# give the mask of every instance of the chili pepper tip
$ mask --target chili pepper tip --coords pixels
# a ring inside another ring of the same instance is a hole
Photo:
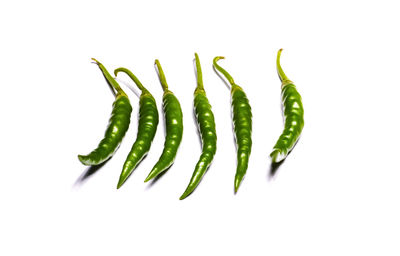
[[[192,192],[193,191],[187,190],[180,196],[179,200],[182,200],[189,196]]]
[[[83,156],[84,155],[78,155],[78,158],[81,163],[85,164],[85,162]]]
[[[240,184],[240,182],[235,182],[234,193],[236,194],[239,188]]]
[[[239,175],[235,176],[234,190],[235,194],[236,194],[242,181],[244,177],[244,175]]]
[[[279,151],[281,150],[277,150],[277,149],[273,151],[270,155],[271,159],[273,163],[277,163],[283,160],[284,158],[283,154]]]
[[[120,180],[117,185],[117,189],[119,189],[124,183],[124,182]]]

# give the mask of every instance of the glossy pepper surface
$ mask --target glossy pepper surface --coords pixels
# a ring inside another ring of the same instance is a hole
[[[280,58],[282,50],[283,49],[279,49],[277,56],[277,60],[276,62],[278,74],[281,81],[281,95],[284,117],[285,118],[284,125],[284,129],[278,140],[275,145],[271,154],[270,154],[273,164],[284,160],[293,148],[298,140],[301,134],[304,124],[304,112],[301,95],[297,91],[296,87],[291,80],[289,80],[283,71],[280,64]]]
[[[115,99],[111,116],[104,137],[100,142],[97,148],[87,155],[77,155],[82,164],[90,166],[94,165],[98,165],[102,163],[111,158],[118,148],[129,127],[132,108],[129,100],[127,96],[124,92],[119,85],[102,64],[95,59],[93,59],[96,63],[102,72],[104,76],[112,88],[116,90]]]
[[[157,129],[159,118],[155,99],[152,95],[141,83],[133,73],[129,70],[125,68],[119,68],[114,71],[115,77],[120,72],[124,72],[134,81],[137,86],[141,91],[139,106],[139,121],[137,135],[136,140],[133,145],[125,161],[118,183],[117,188],[121,187],[137,166],[147,154],[149,151]]]
[[[209,167],[213,159],[216,152],[217,144],[217,139],[214,116],[209,102],[204,89],[202,77],[202,72],[198,55],[195,53],[196,68],[197,78],[197,86],[194,92],[194,109],[198,126],[200,133],[202,141],[202,153],[197,163],[194,171],[190,181],[186,189],[180,198],[181,200],[185,198],[193,192],[200,182],[205,173]]]
[[[180,104],[178,100],[172,92],[168,89],[168,85],[163,71],[159,61],[157,59],[155,62],[157,69],[160,81],[164,92],[163,97],[163,108],[165,120],[166,128],[166,133],[164,147],[163,151],[158,161],[153,168],[145,180],[145,182],[149,181],[168,169],[174,162],[175,157],[182,139],[183,129],[182,111]]]
[[[219,59],[223,59],[225,58],[220,56],[214,58],[213,63],[215,68],[225,76],[231,86],[232,121],[234,126],[235,138],[237,146],[237,166],[234,185],[235,191],[236,193],[246,173],[248,166],[249,158],[251,153],[252,141],[251,135],[252,133],[252,116],[251,107],[248,99],[245,93],[241,87],[235,83],[233,79],[228,72],[218,65],[217,62]]]

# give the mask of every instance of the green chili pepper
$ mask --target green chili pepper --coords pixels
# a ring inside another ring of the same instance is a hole
[[[138,130],[136,140],[133,145],[130,152],[127,157],[122,170],[117,187],[118,190],[124,183],[131,174],[136,167],[142,160],[149,151],[156,132],[159,119],[155,98],[152,95],[141,83],[133,73],[129,70],[125,68],[119,68],[114,71],[115,77],[121,71],[125,73],[134,81],[137,86],[141,91],[140,100],[139,119]]]
[[[220,59],[224,59],[224,57],[219,56],[214,58],[213,63],[215,68],[223,74],[227,79],[231,85],[231,97],[232,111],[233,115],[232,118],[234,127],[236,144],[237,144],[237,166],[234,185],[236,193],[246,173],[248,167],[248,163],[251,151],[252,141],[251,135],[252,131],[252,114],[248,99],[244,91],[239,85],[235,84],[233,79],[228,72],[218,65],[217,62]]]
[[[145,182],[149,181],[168,169],[173,163],[182,138],[183,130],[182,112],[180,104],[178,100],[172,92],[168,89],[168,85],[163,71],[159,61],[155,59],[155,63],[157,68],[160,81],[164,92],[163,97],[163,107],[166,126],[166,134],[164,146],[164,149],[158,161],[153,168],[145,180]]]
[[[87,155],[77,155],[82,164],[91,166],[92,165],[98,165],[102,163],[111,158],[118,148],[125,134],[128,129],[130,122],[130,117],[132,110],[128,97],[115,80],[108,72],[104,66],[94,58],[93,59],[99,67],[109,84],[117,91],[116,96],[115,94],[116,99],[113,104],[113,108],[111,117],[110,117],[108,126],[103,139],[100,142],[97,148]]]
[[[180,200],[184,199],[193,192],[200,182],[205,173],[210,165],[216,152],[216,146],[217,138],[215,126],[214,116],[210,105],[205,92],[203,84],[201,67],[198,55],[195,53],[196,66],[197,76],[197,86],[194,92],[194,108],[196,116],[198,127],[200,131],[202,142],[202,153],[198,161],[190,181],[186,189],[182,195],[181,194]]]
[[[273,163],[279,162],[285,159],[295,145],[301,134],[304,124],[304,111],[301,97],[292,81],[287,78],[281,67],[280,63],[280,59],[281,53],[283,49],[279,49],[277,56],[277,60],[276,62],[278,74],[282,84],[281,85],[282,90],[281,94],[283,109],[285,120],[284,129],[281,135],[276,143],[270,156]]]

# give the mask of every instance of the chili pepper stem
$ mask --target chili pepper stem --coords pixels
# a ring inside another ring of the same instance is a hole
[[[287,84],[293,83],[288,78],[281,67],[280,63],[280,59],[281,53],[283,50],[284,49],[281,49],[278,51],[276,63],[278,75],[282,83],[282,87]]]
[[[199,58],[197,53],[195,53],[196,72],[197,78],[197,86],[196,90],[203,90],[204,92],[204,88],[202,76],[202,71]]]
[[[117,77],[115,77],[115,79],[117,82],[126,86],[139,98],[140,98],[141,94],[141,93],[134,88],[132,87],[134,86],[129,83]]]
[[[155,62],[156,68],[159,78],[161,84],[164,91],[168,91],[168,85],[166,81],[165,75],[162,68],[160,63],[158,59],[156,59]]]
[[[233,86],[235,85],[234,80],[232,77],[227,71],[217,64],[217,61],[221,59],[222,59],[226,58],[222,56],[218,56],[213,59],[213,64],[217,70],[223,74],[231,85]]]
[[[123,72],[127,74],[135,83],[139,89],[143,92],[143,91],[147,91],[142,84],[134,74],[129,70],[125,68],[121,67],[114,70],[114,74],[116,77],[119,72]]]
[[[119,95],[123,95],[126,96],[125,92],[124,92],[116,81],[109,73],[103,65],[103,64],[98,61],[97,59],[93,58],[91,58],[98,66],[107,80],[111,85],[117,92]]]

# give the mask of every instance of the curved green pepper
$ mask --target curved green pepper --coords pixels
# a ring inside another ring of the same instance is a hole
[[[214,67],[219,71],[226,77],[229,82],[231,86],[231,97],[232,111],[233,115],[232,118],[234,127],[236,144],[237,144],[237,166],[234,185],[236,193],[246,173],[248,167],[248,163],[251,151],[252,143],[251,132],[252,134],[252,116],[251,107],[249,103],[248,99],[245,93],[241,87],[235,83],[233,79],[228,72],[218,65],[217,62],[220,59],[224,59],[224,57],[219,56],[214,58],[213,63]]]
[[[199,59],[197,53],[195,53],[196,66],[197,74],[197,86],[194,92],[194,107],[196,118],[202,141],[202,153],[197,163],[194,171],[190,181],[186,189],[180,198],[181,200],[185,198],[193,192],[196,187],[197,187],[212,161],[216,152],[217,144],[217,138],[215,126],[214,116],[203,86],[202,73]]]
[[[182,139],[183,129],[182,112],[180,104],[178,100],[172,92],[168,89],[168,85],[166,81],[164,73],[160,64],[158,60],[154,60],[157,68],[160,81],[164,92],[163,97],[163,108],[166,126],[166,134],[164,146],[164,149],[158,161],[153,168],[145,180],[145,182],[149,181],[168,169],[174,162],[175,157],[180,144]]]
[[[159,119],[156,103],[155,99],[149,91],[144,87],[133,73],[129,70],[125,68],[119,68],[114,71],[115,77],[121,71],[125,73],[134,81],[137,86],[141,91],[140,99],[139,118],[138,130],[136,140],[133,145],[129,154],[126,159],[118,182],[117,189],[121,187],[136,167],[148,153],[156,132]]]
[[[296,87],[291,80],[289,80],[283,71],[280,64],[280,56],[283,49],[279,49],[277,56],[277,60],[276,62],[278,74],[282,84],[281,85],[282,90],[281,94],[283,110],[285,119],[284,129],[281,135],[276,143],[270,156],[273,163],[279,162],[285,159],[290,152],[294,147],[300,136],[304,125],[304,112],[301,95],[297,91]]]
[[[113,104],[113,108],[111,117],[110,117],[108,126],[105,133],[104,138],[100,142],[97,148],[87,155],[77,155],[82,164],[91,166],[100,164],[111,158],[118,148],[125,134],[128,129],[130,122],[130,117],[132,110],[129,99],[125,93],[120,87],[119,85],[102,64],[93,58],[93,59],[99,67],[109,84],[117,91],[116,96],[115,94],[116,99]]]

